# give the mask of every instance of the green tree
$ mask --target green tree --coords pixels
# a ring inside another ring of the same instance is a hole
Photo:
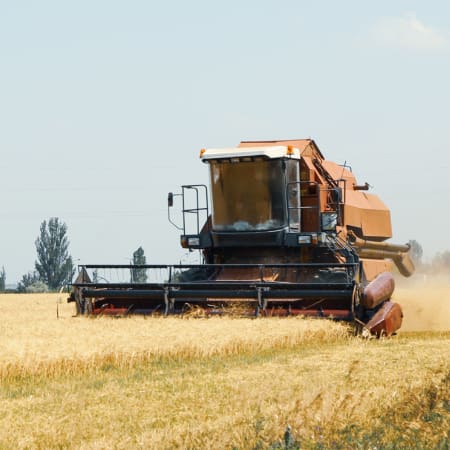
[[[37,260],[34,265],[40,281],[44,282],[51,290],[56,290],[68,283],[71,283],[75,270],[71,257],[68,252],[69,242],[67,235],[67,225],[54,216],[47,223],[45,220],[41,223],[40,234],[35,242],[37,253]]]
[[[48,292],[48,287],[44,282],[39,279],[40,278],[36,271],[26,273],[22,276],[22,280],[18,284],[17,291],[23,293],[44,292]]]
[[[0,270],[0,291],[4,291],[6,287],[6,273],[3,265],[1,272]]]
[[[433,259],[432,264],[433,269],[439,272],[444,272],[442,271],[449,272],[450,270],[450,251],[448,250],[436,254]]]
[[[145,268],[138,268],[134,267],[131,272],[132,282],[139,283],[145,283],[147,280],[147,274]],[[139,247],[133,254],[133,265],[146,265],[146,259],[143,248]]]
[[[420,267],[422,264],[423,249],[421,245],[415,240],[411,240],[409,241],[410,249],[410,255],[412,260],[417,267]]]

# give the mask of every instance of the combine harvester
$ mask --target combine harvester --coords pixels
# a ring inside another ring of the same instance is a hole
[[[169,221],[174,224],[170,212],[175,200],[182,206],[181,247],[200,251],[204,264],[195,265],[81,265],[69,301],[75,301],[78,314],[175,314],[201,307],[207,314],[222,313],[237,303],[247,314],[269,316],[301,315],[337,319],[356,323],[360,329],[375,335],[390,335],[400,328],[402,321],[402,308],[390,300],[394,290],[394,279],[391,272],[394,263],[401,275],[410,276],[415,270],[408,254],[409,246],[384,242],[392,236],[390,212],[378,196],[368,193],[369,184],[359,185],[350,168],[326,160],[313,140],[300,140],[243,142],[236,148],[202,149],[200,159],[209,165],[211,197],[205,185],[183,185],[179,194],[168,194]],[[115,278],[120,271],[123,278]]]

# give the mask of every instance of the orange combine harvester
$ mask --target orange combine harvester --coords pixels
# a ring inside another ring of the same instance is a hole
[[[326,160],[313,139],[242,142],[236,148],[202,149],[200,159],[210,167],[210,196],[206,185],[183,185],[180,194],[168,193],[169,221],[181,230],[181,244],[183,248],[200,251],[203,263],[196,265],[81,265],[69,301],[75,301],[79,314],[174,314],[200,307],[210,314],[226,312],[230,305],[240,305],[248,314],[270,316],[303,315],[355,322],[360,329],[375,335],[390,335],[400,328],[402,321],[402,307],[390,300],[394,290],[393,263],[403,276],[410,276],[415,270],[408,254],[409,246],[386,243],[392,234],[389,210],[376,195],[368,193],[369,185],[358,183],[350,168]],[[172,220],[170,212],[175,200],[181,207],[182,224],[178,226]]]

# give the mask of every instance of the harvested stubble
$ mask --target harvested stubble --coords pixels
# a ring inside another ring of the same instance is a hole
[[[282,437],[288,423],[292,428],[291,449],[301,443],[303,448],[386,448],[394,441],[401,448],[448,445],[450,333],[406,334],[390,340],[368,341],[352,338],[345,327],[330,322],[298,319],[215,319],[72,318],[73,306],[59,304],[60,319],[55,319],[58,295],[37,296],[0,296],[2,315],[0,348],[2,383],[0,417],[0,448],[268,448],[283,444]]]

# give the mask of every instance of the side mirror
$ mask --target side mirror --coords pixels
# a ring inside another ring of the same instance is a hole
[[[178,226],[177,224],[172,221],[170,214],[171,209],[169,208],[173,207],[174,201],[174,197],[177,195],[183,195],[181,194],[173,194],[171,191],[170,193],[169,191],[167,200],[168,204],[168,210],[167,208],[168,218],[169,222],[177,228],[177,229],[182,230],[183,230],[183,228]]]

